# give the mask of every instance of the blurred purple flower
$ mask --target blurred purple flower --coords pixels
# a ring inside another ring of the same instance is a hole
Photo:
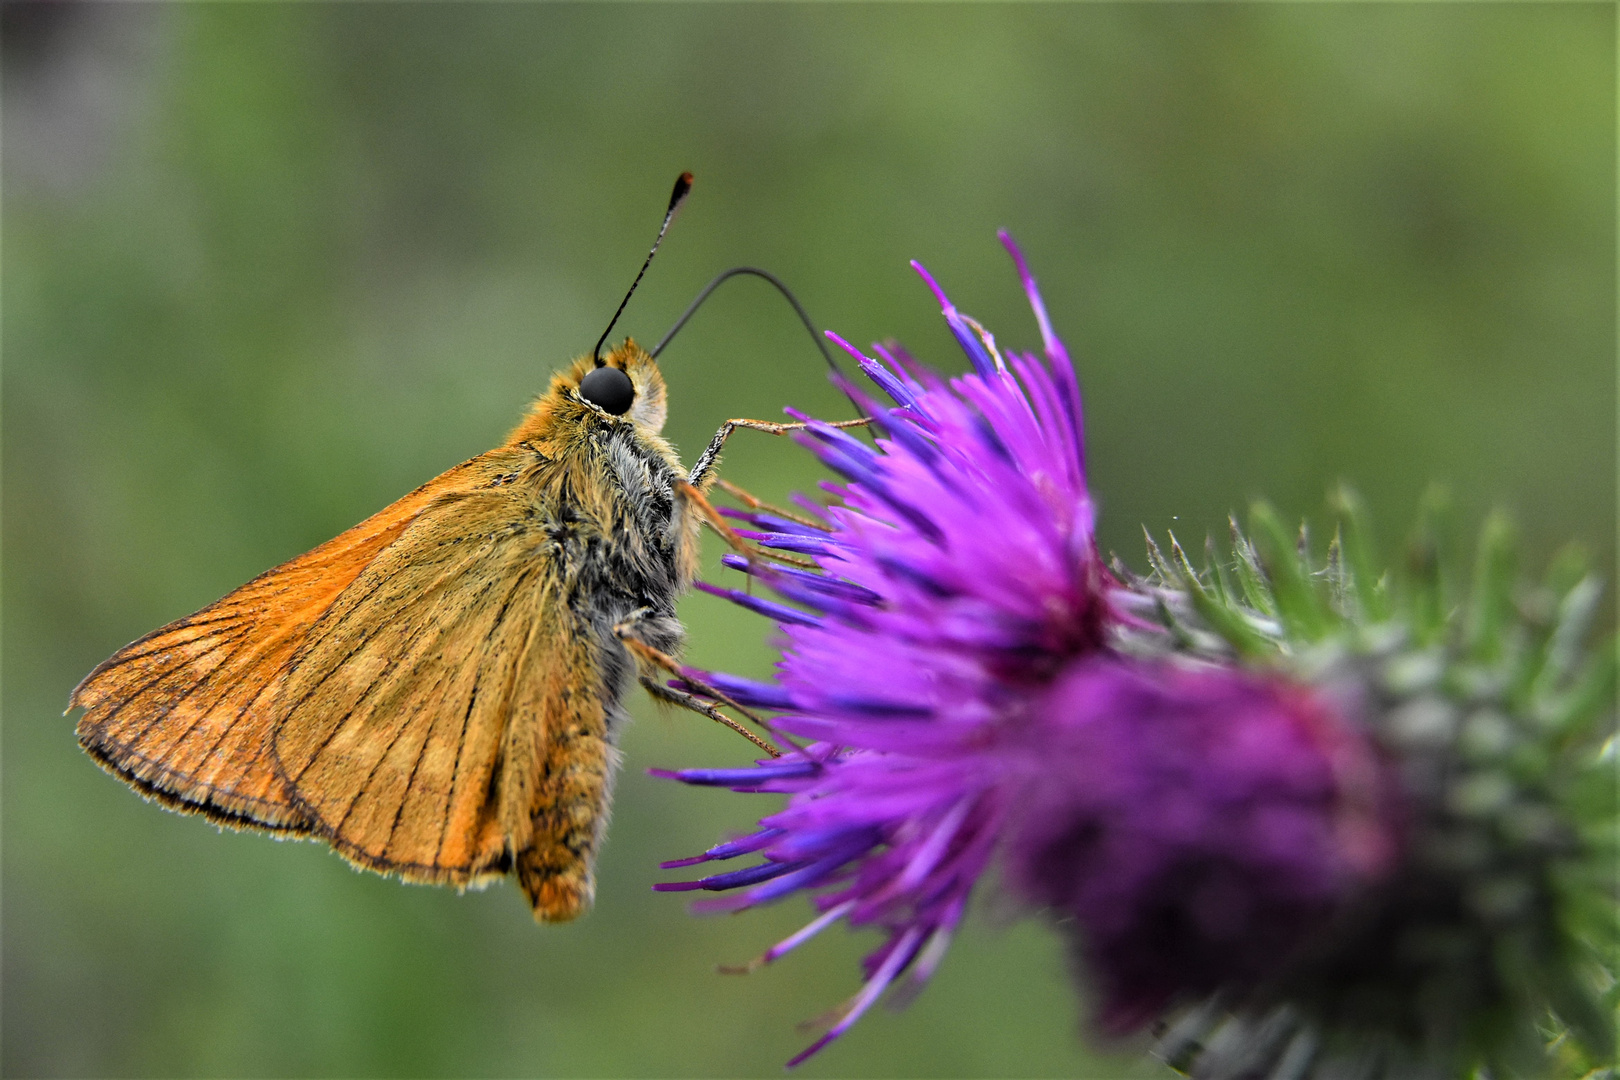
[[[1288,962],[1358,889],[1390,868],[1395,853],[1393,784],[1369,744],[1321,695],[1273,677],[1220,668],[1103,661],[1080,666],[1058,681],[1039,704],[1019,740],[1028,772],[1018,787],[1019,820],[1013,825],[1003,871],[1016,894],[1056,914],[1099,1000],[1098,1017],[1103,1030],[1118,1034],[1144,1026],[1190,996],[1255,986]]]
[[[729,511],[757,544],[811,557],[813,572],[726,557],[782,599],[699,585],[778,621],[783,639],[777,681],[767,684],[709,672],[691,673],[743,705],[775,711],[774,729],[812,742],[754,768],[658,772],[689,783],[790,796],[784,810],[761,819],[759,830],[668,868],[759,853],[759,864],[657,889],[726,891],[698,910],[738,910],[806,891],[820,916],[755,962],[769,963],[837,921],[883,928],[887,938],[864,962],[865,984],[795,1065],[837,1038],[899,978],[904,1001],[935,973],[976,884],[994,859],[1021,898],[1070,919],[1102,980],[1104,1024],[1119,1030],[1151,1019],[1170,998],[1200,992],[1285,954],[1365,867],[1346,854],[1344,788],[1335,755],[1356,740],[1314,697],[1263,677],[1124,657],[1110,646],[1141,605],[1103,566],[1094,543],[1095,508],[1086,485],[1080,398],[1074,370],[1018,249],[1003,233],[1041,330],[1044,357],[1003,351],[977,322],[959,312],[920,265],[974,371],[949,381],[891,347],[870,358],[830,333],[896,405],[882,408],[848,385],[879,430],[876,448],[813,419],[801,442],[848,483],[825,486],[841,503],[806,515]]]

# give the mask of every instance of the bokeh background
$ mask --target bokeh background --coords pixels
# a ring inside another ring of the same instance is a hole
[[[741,262],[769,267],[792,283],[818,321],[859,342],[892,335],[953,371],[963,365],[907,259],[925,260],[961,305],[1015,346],[1038,340],[994,229],[1021,239],[1082,372],[1103,542],[1139,566],[1143,524],[1197,540],[1263,493],[1290,515],[1321,514],[1323,493],[1342,477],[1366,493],[1391,555],[1427,483],[1448,482],[1464,537],[1492,504],[1518,515],[1532,568],[1573,538],[1611,567],[1615,551],[1615,9],[1607,4],[904,6],[21,4],[4,7],[4,393],[3,1072],[9,1076],[770,1076],[808,1037],[793,1027],[851,993],[868,937],[835,931],[773,968],[742,979],[718,975],[800,924],[802,903],[715,921],[688,917],[682,898],[651,894],[658,860],[697,852],[769,805],[649,779],[646,767],[737,763],[749,748],[708,724],[638,704],[594,915],[569,927],[536,928],[512,886],[462,896],[357,874],[321,847],[228,832],[145,805],[80,755],[61,710],[74,681],[118,646],[338,532],[503,435],[555,366],[590,347],[643,256],[676,172],[694,170],[697,189],[621,325],[654,340],[713,272]],[[1054,939],[987,900],[925,995],[903,1015],[876,1013],[802,1072],[807,1076],[1158,1076],[1134,1045],[1089,1046]],[[727,416],[774,416],[784,403],[848,415],[790,310],[759,281],[727,285],[664,356],[674,404],[668,432],[690,457]],[[760,675],[767,669],[766,624],[697,595],[683,606],[696,662]],[[744,433],[726,458],[729,477],[765,495],[814,487],[818,474],[790,445]]]

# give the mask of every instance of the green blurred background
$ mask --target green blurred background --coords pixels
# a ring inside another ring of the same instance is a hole
[[[14,1076],[771,1075],[808,1038],[793,1027],[851,993],[869,936],[834,931],[770,970],[734,979],[712,969],[752,956],[807,917],[802,901],[725,920],[690,918],[681,898],[651,894],[658,860],[697,852],[771,805],[648,779],[645,768],[744,761],[748,747],[710,725],[638,705],[594,915],[572,926],[539,929],[510,885],[464,896],[358,875],[321,847],[230,833],[145,805],[81,756],[61,711],[73,682],[114,649],[346,527],[503,435],[555,365],[590,348],[646,250],[676,172],[694,170],[697,189],[621,325],[654,340],[712,273],[739,262],[766,266],[790,281],[819,322],[860,343],[892,334],[948,368],[963,366],[907,259],[918,257],[1005,343],[1038,341],[994,229],[1021,239],[1082,373],[1103,542],[1138,565],[1142,524],[1198,538],[1260,493],[1303,515],[1342,477],[1367,494],[1390,553],[1431,478],[1450,483],[1463,533],[1494,503],[1517,513],[1533,568],[1571,538],[1612,567],[1615,547],[1615,11],[1611,5],[637,6],[199,4],[6,7],[4,33],[4,1073]],[[1132,1045],[1088,1049],[1054,939],[985,902],[924,997],[903,1015],[874,1014],[802,1072],[808,1076],[1158,1076]],[[665,354],[675,442],[690,456],[727,416],[774,416],[784,403],[848,415],[788,308],[758,281],[730,284]],[[695,662],[758,674],[768,668],[764,623],[697,595],[683,606]],[[729,477],[765,495],[813,486],[818,474],[785,443],[744,433],[726,458]]]

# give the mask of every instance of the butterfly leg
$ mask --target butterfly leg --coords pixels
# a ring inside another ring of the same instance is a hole
[[[656,700],[695,712],[719,723],[736,732],[773,758],[781,758],[782,752],[703,701],[692,695],[665,685],[650,676],[642,675],[639,680],[644,689]]]
[[[675,659],[641,639],[635,627],[648,609],[641,609],[613,628],[615,635],[636,660],[640,668],[666,672],[675,675],[702,694],[731,707],[761,728],[767,727],[762,719],[721,692],[685,672]],[[738,723],[694,695],[664,685],[649,675],[640,674],[639,682],[655,699],[694,711],[735,731],[772,757],[781,757],[781,752]]]
[[[703,486],[716,465],[721,450],[732,433],[739,428],[759,431],[774,435],[781,435],[794,431],[804,430],[809,426],[802,422],[781,423],[733,417],[723,424],[696,462],[688,477],[688,482],[695,486]],[[825,426],[840,429],[869,425],[872,418],[862,417],[857,419],[830,423]]]
[[[758,498],[739,486],[719,477],[716,482],[718,486],[751,510],[761,510],[804,526],[824,532],[831,532],[826,524],[774,505]]]
[[[713,506],[699,488],[688,482],[677,482],[675,486],[676,496],[688,502],[697,512],[702,520],[717,532],[729,545],[752,563],[762,560],[768,560],[808,569],[816,569],[813,563],[750,545],[737,534]]]

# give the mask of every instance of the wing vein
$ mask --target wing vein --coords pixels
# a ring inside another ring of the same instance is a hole
[[[158,673],[144,683],[133,693],[122,700],[94,727],[98,734],[106,729],[124,708],[135,701],[155,685],[198,660],[208,656],[237,639],[224,638],[202,652],[188,658],[183,662]],[[155,714],[139,732],[131,738],[130,745],[136,745],[177,706],[182,703],[229,663],[251,635],[244,632],[238,645],[216,666],[183,691],[180,696],[162,707],[155,707]],[[177,742],[182,742],[202,719],[200,716]]]
[[[137,738],[141,739],[168,714],[213,680],[215,675],[229,666],[238,654],[250,645],[251,634],[247,634],[232,652],[216,666],[164,708],[161,714],[153,719]],[[213,709],[199,708],[197,716],[181,735],[173,742],[176,752],[209,716]],[[225,725],[227,732],[240,717],[240,712]]]
[[[83,681],[87,683],[130,662],[156,655],[165,651],[194,643],[205,635],[134,652],[129,651],[135,646],[156,640],[159,635],[173,634],[184,630],[226,622],[244,620],[239,612],[210,619],[189,621],[179,626],[170,624],[132,643],[100,665]]]
[[[340,833],[356,807],[370,788],[378,770],[386,762],[388,754],[404,735],[410,724],[408,718],[396,733],[384,746],[368,773],[365,782],[356,789],[355,795],[346,808],[343,815],[333,827],[334,833]],[[428,731],[419,750],[406,785],[407,793],[432,733],[437,716],[429,720]],[[436,689],[444,684],[445,680],[442,676],[431,688]],[[396,827],[399,811],[396,810],[395,823]],[[402,795],[401,808],[405,801]],[[385,843],[382,850],[388,850]],[[390,841],[393,836],[390,828]]]
[[[451,767],[451,782],[440,830],[440,837],[434,853],[433,865],[438,866],[454,808],[457,777],[473,709],[476,702],[480,680],[476,676],[458,740],[456,752]],[[532,574],[532,570],[525,569],[518,577],[509,591],[485,639],[486,656],[489,641],[493,639],[503,622],[519,589]]]
[[[379,620],[378,624],[357,641],[330,669],[334,672],[344,666],[380,632],[394,627],[387,620]],[[423,600],[445,587],[454,576],[465,575],[469,566],[459,563],[442,573],[436,581],[425,587],[421,595]],[[369,599],[387,583],[387,579],[379,575],[377,582],[363,593],[357,595],[349,605],[350,611]],[[299,708],[325,684],[324,676],[308,689],[296,700],[288,704],[287,709],[289,713]],[[324,741],[316,751],[316,757],[324,746]],[[343,602],[347,596],[340,596],[338,602]],[[374,684],[368,684],[368,692]]]

